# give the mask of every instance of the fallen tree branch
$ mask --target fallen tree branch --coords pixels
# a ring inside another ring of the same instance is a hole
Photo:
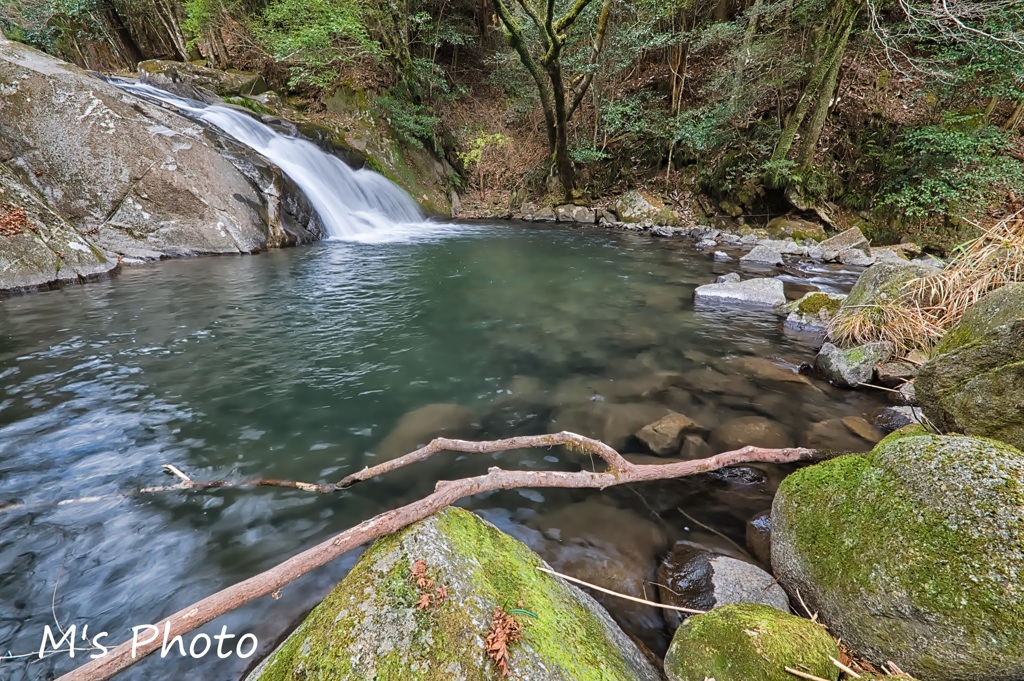
[[[442,451],[487,453],[534,447],[565,446],[573,451],[589,453],[602,459],[609,466],[603,471],[524,471],[490,468],[484,475],[437,483],[434,492],[423,498],[365,521],[259,574],[224,589],[185,608],[156,624],[160,631],[168,630],[168,638],[185,634],[261,596],[273,593],[297,578],[359,546],[430,516],[463,498],[488,491],[533,487],[544,488],[605,488],[617,485],[690,476],[744,463],[788,463],[825,459],[829,454],[805,448],[766,449],[749,446],[703,459],[650,465],[633,465],[610,447],[599,441],[564,431],[557,434],[515,437],[497,441],[477,442],[439,438],[419,450],[347,477],[331,488],[340,489],[428,458]],[[158,636],[153,642],[134,646],[129,640],[114,648],[105,656],[95,659],[60,677],[57,681],[105,681],[160,648],[161,642]],[[187,479],[182,486],[202,484]]]

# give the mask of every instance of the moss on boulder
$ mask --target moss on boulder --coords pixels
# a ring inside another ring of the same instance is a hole
[[[812,610],[818,611],[831,630],[860,654],[877,663],[892,660],[911,673],[931,681],[1007,681],[1024,678],[1024,514],[1024,453],[1003,443],[980,438],[928,435],[913,427],[885,437],[869,454],[846,456],[800,470],[783,481],[772,507],[772,564],[784,587],[799,591]]]
[[[665,661],[665,673],[671,681],[791,681],[795,677],[785,670],[786,665],[825,679],[837,679],[839,670],[829,661],[829,656],[839,658],[839,647],[822,627],[808,620],[785,613],[766,605],[750,603],[723,606],[686,620],[677,630]]]
[[[351,572],[282,645],[249,676],[250,681],[336,679],[388,681],[451,680],[481,681],[500,677],[484,648],[495,607],[523,608],[538,617],[516,616],[524,627],[521,641],[509,645],[509,680],[658,680],[660,675],[597,603],[574,587],[536,569],[546,564],[524,545],[467,511],[451,508],[373,543]],[[441,587],[447,591],[442,601],[436,594]],[[425,594],[429,596],[426,607],[419,607]]]
[[[784,311],[789,312],[784,325],[796,329],[821,331],[826,329],[828,322],[839,310],[846,296],[845,295],[818,291],[813,291],[805,294],[802,298],[787,305]]]
[[[825,229],[819,224],[796,218],[782,216],[773,219],[766,225],[765,230],[772,239],[792,239],[798,241],[809,239],[818,242],[823,241],[827,236]]]
[[[926,415],[942,429],[995,438],[1024,448],[1024,282],[1005,286],[985,296],[965,314],[959,323],[943,337],[927,363],[923,366],[915,383],[916,393]]]

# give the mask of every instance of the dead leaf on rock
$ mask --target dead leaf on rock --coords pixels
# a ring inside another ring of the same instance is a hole
[[[522,636],[522,625],[500,606],[494,609],[491,628],[485,641],[485,650],[487,655],[495,664],[501,677],[507,677],[509,673],[509,660],[508,645],[519,641]]]

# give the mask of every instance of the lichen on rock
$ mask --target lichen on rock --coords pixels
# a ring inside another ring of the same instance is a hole
[[[888,435],[867,455],[850,455],[800,470],[783,481],[772,509],[772,562],[777,576],[789,590],[797,590],[836,634],[867,658],[877,662],[892,660],[911,673],[933,681],[1009,681],[1024,677],[1024,582],[1020,575],[1024,559],[1024,452],[989,439],[924,434],[917,426]]]
[[[467,511],[449,508],[403,530],[377,540],[360,559],[351,572],[282,645],[249,676],[250,681],[278,681],[306,679],[372,679],[376,681],[461,680],[480,681],[498,678],[498,672],[485,654],[484,645],[495,607],[528,610],[538,617],[519,616],[524,628],[521,640],[509,647],[509,680],[658,680],[660,675],[599,605],[580,591],[557,578],[536,569],[545,563],[524,545]],[[444,587],[444,598],[438,597],[438,588]]]

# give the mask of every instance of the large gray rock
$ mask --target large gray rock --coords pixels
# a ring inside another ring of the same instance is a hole
[[[879,662],[891,660],[911,674],[933,681],[1016,681],[1024,677],[1024,580],[1020,579],[1024,556],[1024,452],[988,439],[927,435],[920,426],[887,436],[870,454],[845,456],[797,471],[782,482],[772,508],[772,563],[776,574],[791,593],[798,589],[811,611],[817,611],[830,630],[868,660]]]
[[[819,246],[824,250],[841,252],[851,249],[865,249],[869,248],[869,242],[859,228],[854,227],[847,230],[820,242]]]
[[[615,205],[615,210],[621,222],[628,223],[634,223],[649,222],[656,225],[676,225],[678,221],[672,212],[659,200],[651,196],[632,189],[621,195]]]
[[[565,204],[555,207],[555,215],[558,222],[570,222],[588,224],[594,224],[596,221],[596,214],[594,210],[585,206],[579,206],[572,204]]]
[[[829,658],[838,659],[839,647],[824,629],[813,622],[758,603],[744,603],[724,606],[688,619],[677,631],[665,660],[665,670],[669,681],[789,681],[797,677],[786,671],[786,667],[798,669],[817,678],[835,681],[840,673]]]
[[[676,543],[659,566],[657,583],[661,602],[668,605],[696,610],[708,610],[725,605],[746,602],[762,603],[786,612],[789,612],[789,601],[783,589],[776,584],[774,577],[751,563],[727,556],[715,554],[701,546],[687,541]],[[664,618],[671,629],[678,627],[687,616],[678,611],[664,610]]]
[[[889,360],[895,352],[893,344],[887,341],[878,341],[846,349],[842,349],[830,343],[825,343],[816,358],[815,366],[829,381],[837,385],[855,388],[870,382],[873,378],[875,366]]]
[[[750,252],[744,255],[740,258],[740,262],[744,264],[765,265],[771,266],[782,265],[784,261],[781,251],[769,246],[759,244],[753,248]]]
[[[281,235],[271,235],[266,218],[266,199],[220,152],[213,140],[199,126],[162,108],[137,99],[71,65],[0,36],[0,158],[22,184],[105,253],[141,259],[204,253],[249,253],[265,249]]]
[[[485,640],[491,630],[495,608],[520,609],[537,614],[536,619],[520,614],[514,616],[522,625],[521,639],[507,644],[508,679],[527,681],[622,680],[659,681],[660,674],[596,601],[566,582],[536,569],[546,564],[527,547],[467,511],[451,508],[374,543],[339,586],[309,615],[299,628],[248,677],[249,681],[288,679],[373,679],[377,681],[488,681],[501,675],[485,652]]]
[[[103,275],[116,267],[116,260],[109,258],[62,218],[47,207],[35,193],[20,182],[4,165],[0,164],[0,290],[29,290],[69,282],[78,282]]]
[[[985,296],[966,313],[958,324],[944,336],[920,371],[915,383],[916,395],[926,415],[943,430],[992,437],[1024,448],[1024,282],[1005,286]]]
[[[786,304],[783,281],[775,278],[755,278],[736,283],[730,282],[710,284],[697,287],[695,291],[695,303],[700,304],[733,305],[745,307],[768,309],[774,309]]]

